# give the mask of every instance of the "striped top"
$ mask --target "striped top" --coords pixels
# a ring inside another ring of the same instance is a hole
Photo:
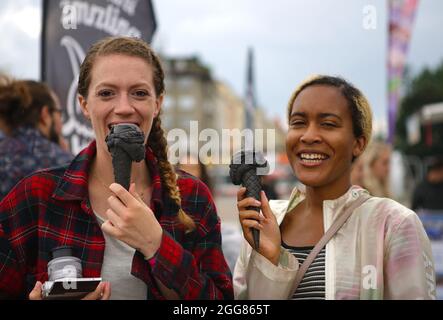
[[[325,255],[326,251],[325,246],[318,254],[307,270],[300,283],[296,291],[293,295],[292,300],[325,300]],[[283,241],[282,246],[295,256],[301,266],[314,247],[313,246],[307,247],[296,247],[288,246]]]

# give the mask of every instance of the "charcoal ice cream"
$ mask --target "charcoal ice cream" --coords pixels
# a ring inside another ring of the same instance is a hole
[[[121,184],[125,189],[129,190],[132,162],[134,161],[139,162],[144,159],[145,155],[144,135],[137,125],[128,123],[114,125],[105,140],[107,144],[109,152],[111,153],[114,172],[115,182]]]

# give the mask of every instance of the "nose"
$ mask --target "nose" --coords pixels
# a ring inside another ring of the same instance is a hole
[[[303,133],[300,138],[301,143],[310,144],[320,143],[322,140],[322,139],[317,129],[315,124],[310,124]]]
[[[126,94],[122,94],[118,100],[117,103],[114,108],[114,113],[120,115],[129,115],[133,113],[134,112],[134,108],[131,104],[131,102],[127,95]]]

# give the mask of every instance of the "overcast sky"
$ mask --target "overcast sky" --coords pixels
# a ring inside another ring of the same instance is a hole
[[[211,68],[216,77],[228,83],[238,95],[243,95],[245,90],[247,47],[253,47],[255,55],[255,68],[257,100],[270,116],[284,117],[287,100],[297,84],[309,75],[315,73],[324,73],[343,76],[352,82],[366,94],[372,104],[376,118],[382,120],[386,118],[386,73],[387,13],[385,0],[227,0],[220,1],[196,0],[153,0],[158,25],[153,44],[155,48],[169,55],[180,56],[196,55]],[[18,77],[39,78],[39,47],[41,23],[41,2],[37,0],[1,0],[0,5],[0,29],[2,37],[0,44],[0,68]],[[421,0],[416,18],[408,59],[413,72],[417,72],[425,66],[434,67],[443,59],[443,0]],[[363,29],[364,9],[367,5],[375,6],[377,15],[377,26],[375,30]]]

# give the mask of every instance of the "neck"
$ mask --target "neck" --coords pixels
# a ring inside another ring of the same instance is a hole
[[[91,166],[89,177],[89,179],[97,180],[103,184],[108,186],[114,182],[114,174],[112,162],[112,157],[109,152],[104,153],[97,150],[97,155]],[[148,169],[145,160],[139,162],[133,162],[131,170],[131,183],[135,183],[138,190],[146,188],[150,186],[150,177]]]
[[[4,120],[0,118],[0,129],[5,135],[9,135],[10,134],[10,130],[9,126],[7,126],[5,121]]]
[[[318,212],[322,213],[323,207],[323,202],[326,200],[332,200],[336,199],[340,197],[348,191],[351,186],[350,179],[350,175],[345,175],[344,177],[330,184],[322,186],[316,187],[310,186],[306,186],[306,192],[305,205],[308,210],[309,208],[311,212]]]

